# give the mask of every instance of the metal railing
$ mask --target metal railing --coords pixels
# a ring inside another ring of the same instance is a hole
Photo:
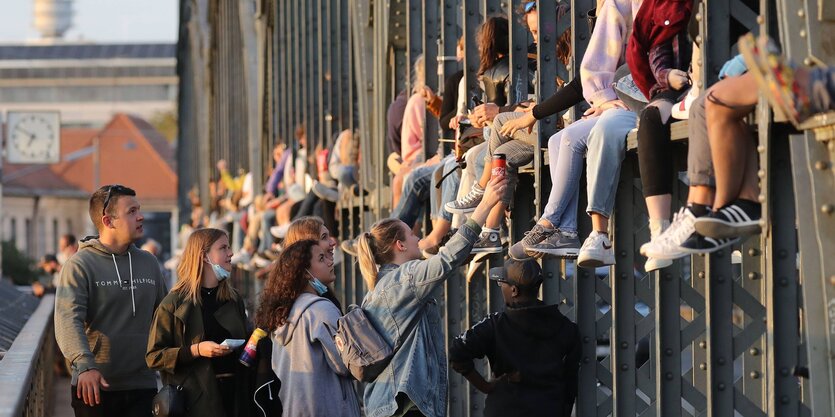
[[[0,417],[46,417],[51,409],[53,374],[53,364],[55,356],[54,329],[53,323],[54,295],[48,294],[42,298],[39,305],[0,362]]]

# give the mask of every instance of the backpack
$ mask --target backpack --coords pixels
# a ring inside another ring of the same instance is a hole
[[[344,363],[354,378],[362,382],[373,382],[389,364],[392,359],[397,347],[391,347],[368,319],[364,311],[361,307],[352,304],[348,308],[348,312],[337,321],[337,329],[330,332],[334,334],[334,342]]]
[[[255,370],[255,389],[252,398],[253,399],[251,415],[268,417],[270,416],[282,416],[282,405],[278,394],[281,386],[281,383],[271,366],[272,343],[270,337],[264,337],[257,343],[257,362]]]

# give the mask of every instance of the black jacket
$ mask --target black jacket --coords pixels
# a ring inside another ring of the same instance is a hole
[[[523,308],[508,308],[506,312],[491,314],[453,341],[449,351],[450,361],[454,370],[465,375],[474,368],[473,359],[487,356],[493,377],[501,380],[487,397],[484,416],[522,416],[526,417],[547,416],[570,417],[577,392],[577,378],[581,348],[578,326],[561,314],[557,305],[544,305],[540,302],[535,306]]]

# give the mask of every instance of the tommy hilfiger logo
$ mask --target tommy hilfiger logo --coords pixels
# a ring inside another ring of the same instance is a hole
[[[96,287],[109,287],[118,286],[123,287],[126,289],[130,289],[130,280],[122,280],[121,283],[118,279],[109,280],[97,281],[94,282]],[[133,280],[134,288],[139,285],[156,285],[156,281],[154,279],[142,278],[134,278]]]

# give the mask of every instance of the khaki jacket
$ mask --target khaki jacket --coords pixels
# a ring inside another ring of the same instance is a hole
[[[150,333],[147,347],[146,360],[148,367],[160,372],[163,384],[182,385],[186,394],[189,416],[226,417],[222,401],[210,359],[203,357],[184,359],[180,357],[180,351],[204,340],[204,330],[201,307],[184,298],[180,293],[171,292],[163,300],[156,311]],[[234,339],[248,339],[250,326],[247,321],[243,302],[240,298],[238,301],[229,301],[219,307],[215,315],[220,325],[230,332]],[[254,375],[247,367],[239,366],[235,381],[236,393],[236,416],[249,416],[251,394],[254,382]],[[231,355],[241,355],[241,349],[237,349]]]

